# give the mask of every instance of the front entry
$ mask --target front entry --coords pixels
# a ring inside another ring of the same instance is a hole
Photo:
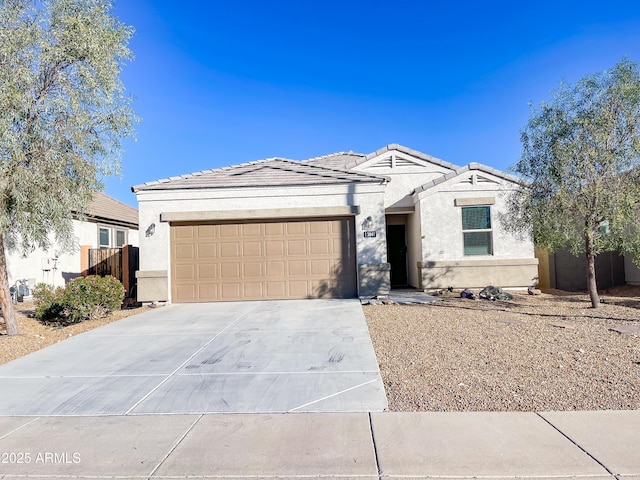
[[[391,268],[390,283],[392,288],[397,287],[406,287],[408,284],[407,269],[407,255],[406,232],[405,225],[393,225],[387,225],[387,260]]]

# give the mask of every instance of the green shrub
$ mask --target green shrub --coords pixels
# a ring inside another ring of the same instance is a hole
[[[85,278],[77,278],[69,282],[65,288],[63,293],[62,302],[64,304],[66,316],[69,322],[74,323],[89,319],[101,318],[113,311],[119,309],[124,298],[125,294],[122,284],[115,278],[111,276],[100,277],[98,276],[90,276]]]
[[[33,293],[35,304],[35,314],[38,319],[45,320],[64,318],[70,323],[75,323],[90,319],[101,318],[113,311],[119,309],[124,298],[125,294],[122,284],[112,276],[101,277],[97,276],[90,276],[85,278],[80,277],[70,281],[65,288],[54,288],[45,284],[37,285]]]
[[[47,284],[41,283],[36,285],[32,293],[34,299],[35,309],[35,317],[42,320],[49,320],[61,317],[65,310],[62,299],[64,289],[60,287],[55,288]]]

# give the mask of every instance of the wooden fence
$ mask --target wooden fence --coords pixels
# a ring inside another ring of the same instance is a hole
[[[88,265],[87,274],[102,276],[110,275],[116,278],[123,284],[127,297],[136,299],[136,282],[135,273],[138,269],[139,259],[139,248],[126,245],[121,248],[110,248],[88,249]]]

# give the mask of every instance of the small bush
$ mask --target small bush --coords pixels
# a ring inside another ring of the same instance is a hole
[[[69,322],[74,323],[89,319],[101,318],[113,311],[119,309],[124,298],[125,294],[123,286],[118,280],[111,276],[100,277],[98,276],[91,276],[84,278],[80,277],[69,282],[64,290],[62,301],[65,307],[65,312]]]
[[[42,283],[36,285],[32,293],[34,299],[35,309],[35,317],[42,320],[49,320],[61,317],[64,311],[64,306],[62,300],[64,289],[60,287],[56,288],[46,284]]]
[[[45,320],[64,318],[70,323],[75,323],[90,319],[101,318],[113,311],[119,309],[124,298],[125,294],[122,284],[112,276],[101,277],[97,276],[90,276],[85,278],[77,278],[70,281],[65,288],[54,288],[45,284],[37,285],[33,293],[35,304],[35,314],[38,319]]]

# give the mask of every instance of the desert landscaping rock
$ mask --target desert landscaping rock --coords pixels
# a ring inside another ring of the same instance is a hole
[[[617,334],[611,328],[637,328],[640,324],[640,287],[626,287],[603,297],[608,301],[600,309],[592,309],[587,295],[558,294],[529,295],[525,292],[515,293],[512,301],[481,302],[444,296],[443,302],[417,306],[365,306],[364,310],[381,371],[391,411],[523,411],[640,409],[640,341],[637,336]],[[505,319],[523,321],[517,325],[506,325]],[[552,328],[549,323],[562,323],[565,328]]]

